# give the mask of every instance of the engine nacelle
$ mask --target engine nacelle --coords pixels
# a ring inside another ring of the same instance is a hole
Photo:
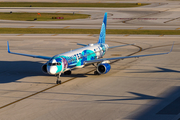
[[[46,73],[47,73],[47,63],[42,66],[42,71]]]
[[[111,68],[110,64],[106,63],[103,63],[99,64],[97,68],[97,72],[100,74],[105,74],[109,72]]]

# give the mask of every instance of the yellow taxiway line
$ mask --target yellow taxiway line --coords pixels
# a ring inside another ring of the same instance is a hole
[[[66,29],[70,27],[71,26],[67,26],[62,29]]]
[[[137,30],[139,30],[143,28],[144,27],[141,27],[137,28]]]

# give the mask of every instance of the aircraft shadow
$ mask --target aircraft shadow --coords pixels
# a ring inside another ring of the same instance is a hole
[[[144,70],[140,72],[127,72],[130,73],[163,73],[167,72],[180,73],[180,71],[169,69],[168,68],[156,67],[158,70],[148,71],[144,71]]]
[[[30,61],[0,61],[0,83],[3,83],[16,82],[16,81],[26,77],[37,76],[54,76],[55,78],[55,79],[57,78],[53,75],[46,74],[41,70],[41,66],[42,68],[43,63]],[[86,75],[80,74],[76,74],[66,75],[62,74],[61,77],[87,77]]]
[[[86,75],[82,74],[76,74],[66,75],[62,74],[61,77],[88,77]]]
[[[164,99],[160,97],[156,97],[152,96],[139,93],[131,92],[127,92],[134,95],[136,95],[136,97],[127,98],[123,99],[125,98],[121,99],[113,99],[99,100],[95,100],[98,101],[117,101],[130,100],[142,100],[155,99]]]
[[[161,97],[163,97],[163,99],[156,102],[150,106],[143,106],[137,109],[136,112],[135,112],[125,119],[127,119],[142,120],[170,120],[175,118],[180,112],[180,88],[179,86],[175,86],[168,89],[163,93],[162,92]],[[176,119],[178,120],[178,118]]]
[[[49,75],[45,74],[41,71],[41,66],[44,64],[39,62],[25,61],[0,61],[0,83],[5,83],[14,82],[18,80],[26,77],[35,76],[47,76]]]

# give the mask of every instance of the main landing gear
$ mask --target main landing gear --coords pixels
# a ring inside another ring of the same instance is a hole
[[[71,70],[67,70],[69,71],[65,71],[64,74],[65,75],[71,75]]]
[[[94,75],[101,75],[96,71],[94,71]]]
[[[60,72],[57,77],[56,85],[57,84],[61,84],[60,76],[61,74]]]

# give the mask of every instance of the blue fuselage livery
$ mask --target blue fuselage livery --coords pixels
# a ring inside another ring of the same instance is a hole
[[[72,50],[68,52],[56,55],[52,57],[43,56],[27,54],[12,52],[11,52],[9,47],[9,43],[7,40],[8,53],[25,56],[43,59],[48,60],[42,67],[42,71],[43,71],[46,73],[53,75],[57,75],[57,79],[56,83],[59,84],[61,84],[60,76],[62,72],[65,75],[69,75],[71,74],[71,70],[75,68],[81,68],[87,65],[88,64],[93,64],[95,67],[94,63],[97,63],[96,70],[94,73],[96,75],[105,74],[109,72],[111,68],[110,64],[109,64],[111,60],[117,60],[129,58],[135,58],[149,56],[160,55],[169,54],[172,50],[173,46],[173,44],[170,52],[153,54],[140,55],[128,56],[119,57],[109,58],[103,58],[108,49],[116,48],[117,47],[121,47],[129,45],[133,45],[135,44],[130,44],[114,46],[110,47],[106,44],[105,43],[106,33],[107,13],[105,13],[101,28],[101,29],[98,42],[94,44],[91,44],[87,45],[78,43],[78,45],[85,46],[83,47],[78,49]]]
[[[108,45],[103,43],[99,43],[101,44],[90,44],[82,48],[81,48],[64,53],[56,55],[49,60],[46,64],[47,64],[47,72],[50,74],[58,74],[59,72],[63,72],[69,70],[73,68],[80,68],[84,67],[84,62],[86,61],[95,60],[103,57],[108,48]],[[59,63],[61,64],[58,64]]]

